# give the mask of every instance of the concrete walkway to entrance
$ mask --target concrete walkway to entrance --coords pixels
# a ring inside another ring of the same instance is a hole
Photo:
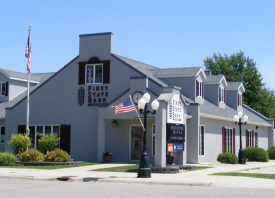
[[[113,182],[132,183],[153,184],[176,185],[189,185],[204,186],[227,187],[252,188],[275,189],[275,180],[267,179],[262,179],[246,177],[222,176],[214,176],[209,174],[224,172],[229,172],[262,173],[275,174],[275,160],[271,160],[267,163],[255,162],[249,162],[245,165],[232,165],[216,163],[210,164],[215,168],[210,168],[202,170],[182,172],[175,174],[168,174],[152,173],[151,178],[137,178],[137,173],[104,172],[98,171],[90,171],[95,169],[121,166],[134,165],[132,164],[121,164],[115,163],[78,167],[50,170],[32,169],[10,168],[0,168],[0,177],[21,178],[26,179],[49,180],[57,180],[57,177],[69,176],[70,180],[68,181],[93,182]]]

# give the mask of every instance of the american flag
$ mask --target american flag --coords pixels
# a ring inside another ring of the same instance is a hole
[[[31,73],[31,50],[30,35],[30,31],[29,29],[29,34],[27,44],[26,46],[25,57],[28,58],[27,69],[28,73]]]
[[[113,107],[115,107],[115,114],[127,112],[135,111],[135,109],[133,105],[130,100],[130,98],[128,98],[128,99],[118,105],[114,105]]]

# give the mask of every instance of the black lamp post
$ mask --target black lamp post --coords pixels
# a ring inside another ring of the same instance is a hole
[[[153,112],[148,111],[147,108],[147,103],[149,103],[150,99],[150,95],[147,93],[145,93],[142,98],[138,101],[138,107],[140,111],[141,115],[142,113],[144,117],[144,127],[143,144],[143,148],[142,155],[140,161],[138,172],[138,178],[150,178],[151,176],[151,170],[149,166],[149,159],[148,155],[146,151],[146,130],[147,118],[147,114],[152,113],[150,114],[155,114],[159,106],[159,102],[156,100],[155,100],[151,103],[153,111]]]
[[[246,162],[245,155],[244,157],[244,152],[242,148],[242,138],[241,129],[241,125],[246,125],[248,118],[248,117],[249,116],[245,115],[242,120],[243,113],[240,110],[237,116],[236,114],[234,117],[234,120],[236,125],[239,125],[240,137],[240,145],[239,154],[238,159],[239,157],[238,163],[241,164],[245,164]],[[243,119],[243,123],[242,121]]]

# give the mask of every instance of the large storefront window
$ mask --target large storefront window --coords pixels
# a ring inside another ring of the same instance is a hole
[[[30,148],[37,149],[39,149],[38,142],[39,140],[42,136],[43,135],[53,134],[58,136],[59,138],[60,136],[60,126],[56,125],[40,125],[36,126],[30,126],[29,128],[30,132],[31,144]],[[60,145],[59,143],[58,147],[59,149],[59,145]]]
[[[140,160],[142,151],[143,143],[143,130],[142,126],[131,126],[131,160]]]

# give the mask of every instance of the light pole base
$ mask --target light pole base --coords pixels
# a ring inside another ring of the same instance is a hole
[[[239,157],[238,164],[246,164],[246,160],[244,154],[244,152],[241,148],[239,151]]]
[[[138,173],[137,177],[140,178],[151,178],[151,168],[140,168],[138,169]]]

